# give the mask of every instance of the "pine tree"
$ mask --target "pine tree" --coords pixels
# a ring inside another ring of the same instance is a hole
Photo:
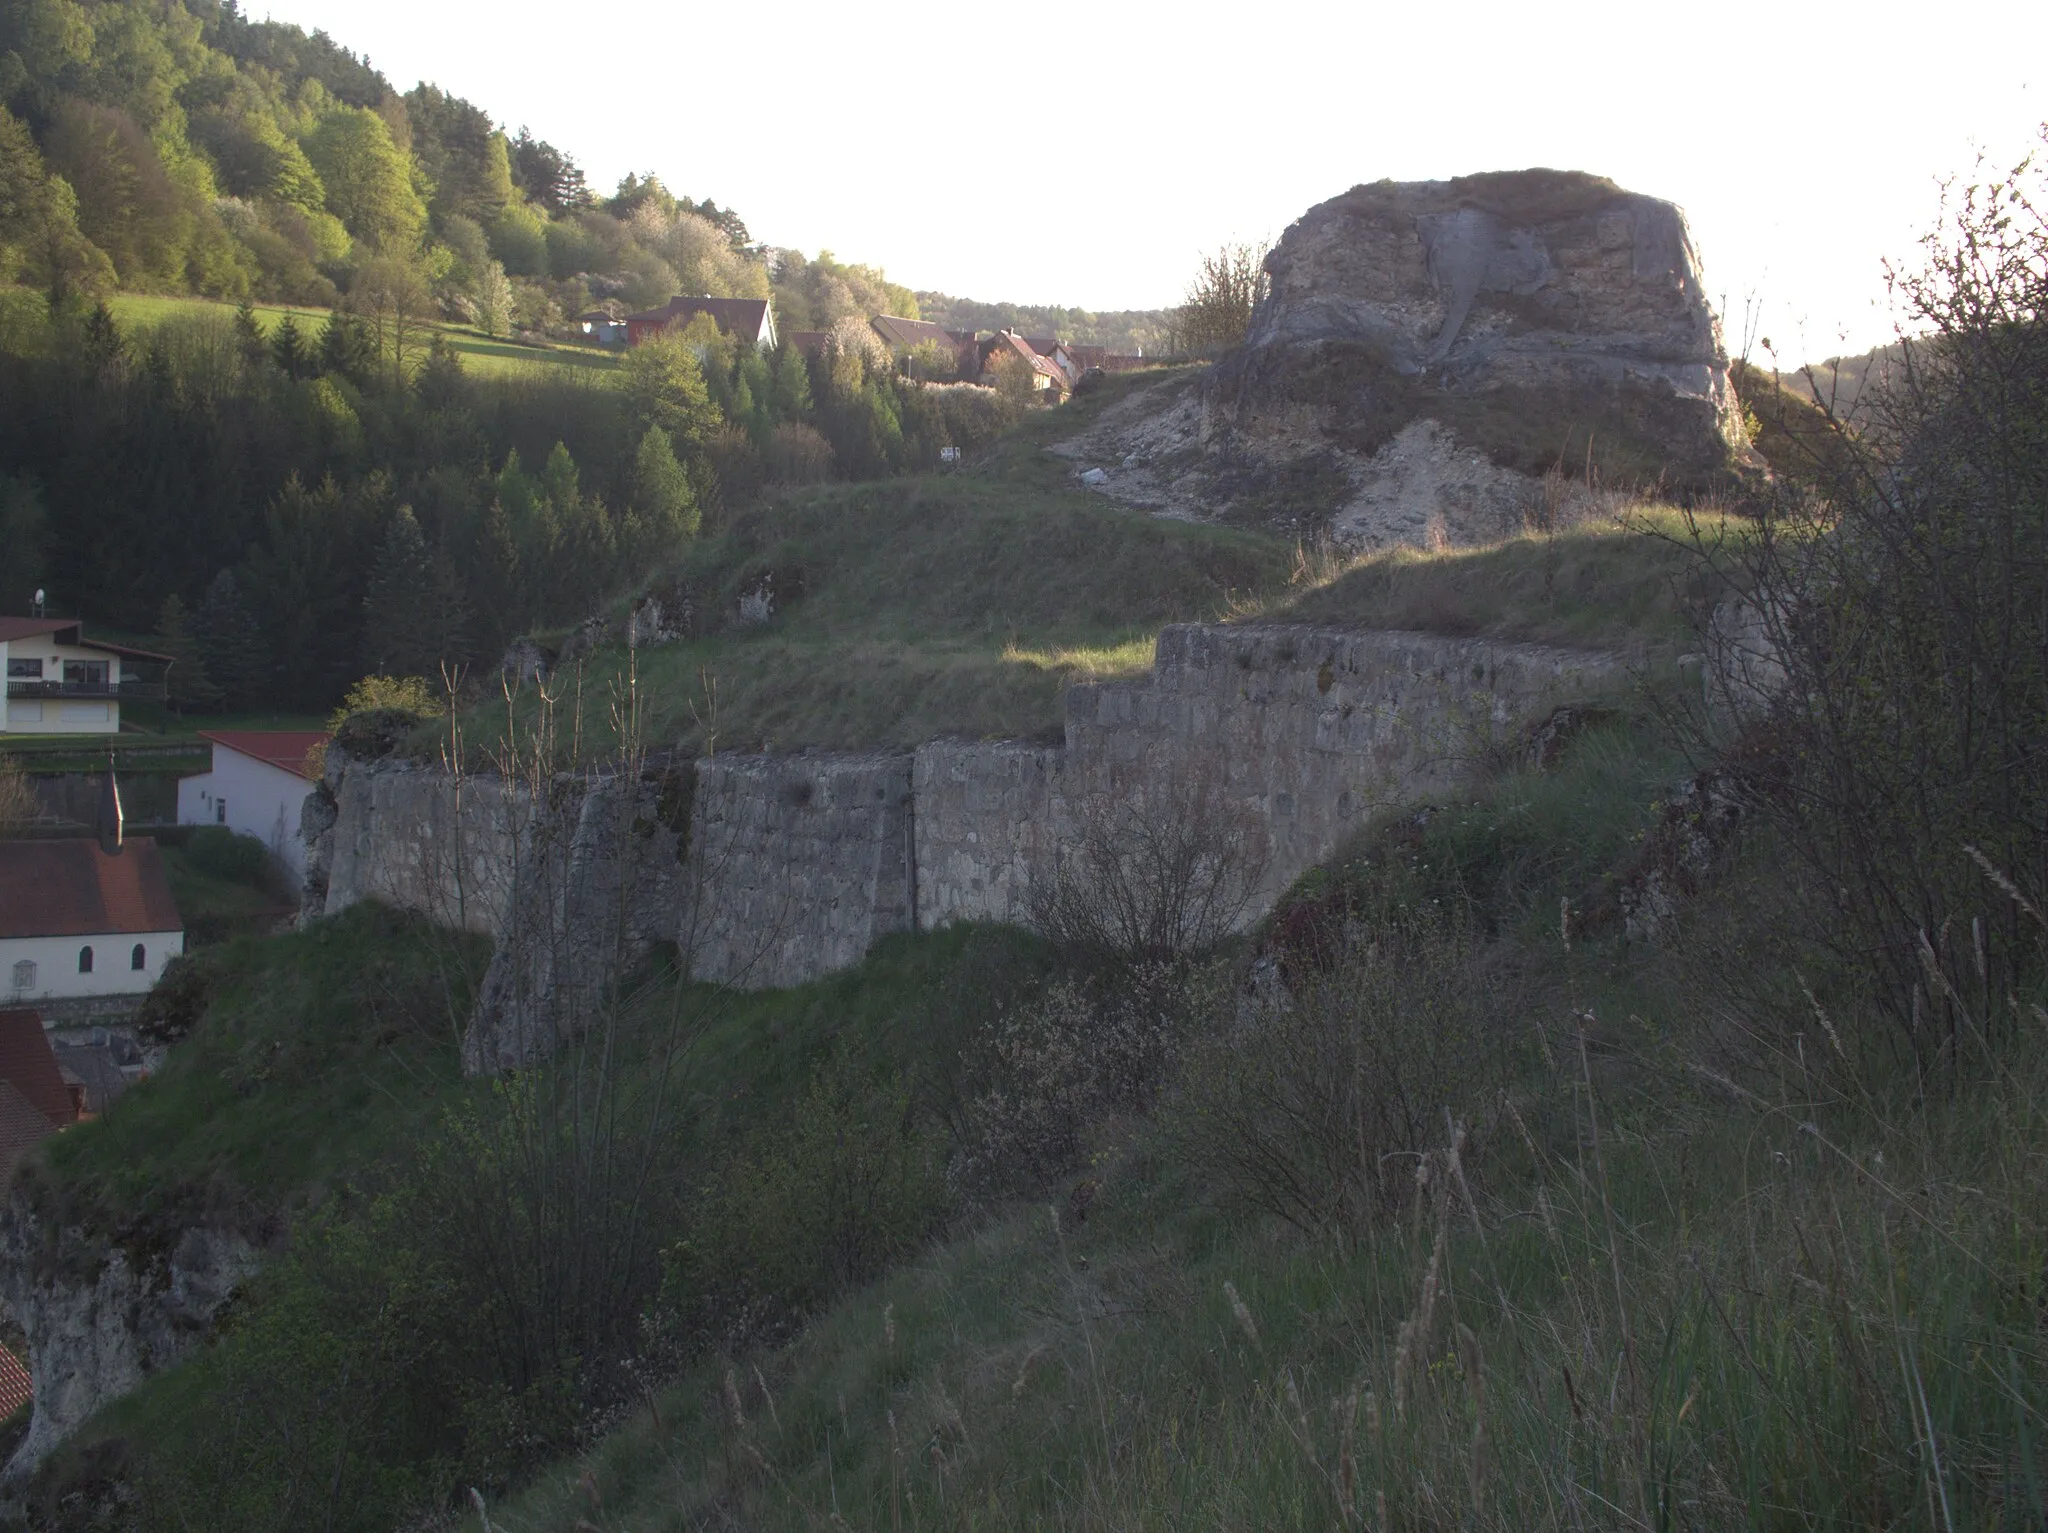
[[[663,541],[695,537],[701,522],[701,509],[687,473],[675,456],[667,433],[657,426],[649,426],[636,449],[632,485],[632,503],[649,525],[650,535]]]
[[[397,508],[372,568],[364,600],[364,667],[373,674],[435,676],[440,659],[445,616],[439,609],[447,594],[435,572],[426,542],[409,505]]]
[[[313,358],[293,315],[287,312],[280,321],[269,342],[269,354],[276,364],[288,377],[297,380],[307,376],[313,369]]]
[[[268,349],[260,322],[251,303],[245,299],[237,308],[233,323],[238,347],[251,370],[260,370],[268,354]]]
[[[323,372],[340,374],[361,386],[370,378],[378,363],[375,340],[361,319],[338,308],[331,311],[321,334],[319,346],[319,364]]]
[[[232,569],[223,569],[210,581],[200,606],[196,623],[195,643],[206,675],[221,694],[222,703],[231,710],[258,707],[267,692],[271,669],[269,654],[259,628],[241,592],[239,581]]]
[[[778,349],[775,357],[773,398],[776,412],[781,421],[807,421],[814,411],[808,365],[803,355],[794,345],[785,344]]]
[[[153,643],[159,651],[174,658],[166,674],[167,701],[172,710],[182,715],[187,711],[206,711],[218,706],[222,699],[221,691],[208,674],[191,615],[180,598],[173,594],[166,598],[161,608]]]

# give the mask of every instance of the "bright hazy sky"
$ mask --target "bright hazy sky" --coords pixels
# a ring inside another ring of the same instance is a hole
[[[1979,149],[2006,165],[2033,143],[2048,112],[2048,3],[1619,2],[1310,4],[1285,0],[1223,8],[1177,0],[993,6],[965,0],[807,0],[691,6],[642,1],[245,0],[246,12],[325,29],[405,89],[424,77],[568,151],[602,192],[628,170],[655,170],[673,190],[738,208],[757,239],[879,265],[905,285],[986,299],[1112,309],[1174,303],[1199,253],[1230,239],[1275,237],[1306,208],[1363,180],[1429,178],[1538,165],[1594,171],[1684,206],[1736,349],[1752,303],[1783,361],[1813,359],[1888,339],[1881,262],[1906,257],[1936,213],[1940,178],[1970,172]]]

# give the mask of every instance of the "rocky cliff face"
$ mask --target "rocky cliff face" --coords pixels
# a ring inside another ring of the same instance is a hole
[[[50,1452],[101,1407],[135,1389],[146,1376],[174,1362],[207,1333],[238,1287],[252,1277],[260,1261],[259,1249],[238,1232],[187,1226],[167,1250],[129,1250],[98,1233],[48,1224],[18,1191],[0,1215],[0,1299],[27,1337],[35,1395],[31,1429],[0,1476],[0,1492],[18,1492]]]
[[[1298,532],[1328,532],[1346,546],[1455,545],[1495,538],[1608,489],[1661,488],[1681,496],[1731,487],[1746,461],[1721,332],[1681,210],[1587,174],[1534,170],[1433,182],[1363,185],[1312,209],[1289,228],[1267,261],[1271,293],[1254,314],[1247,342],[1200,378],[1133,396],[1065,450],[1083,467],[1106,467],[1102,491],[1161,512],[1278,522]]]

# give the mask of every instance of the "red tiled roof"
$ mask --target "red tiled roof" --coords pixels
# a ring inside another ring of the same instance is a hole
[[[1063,371],[1051,360],[1034,349],[1029,341],[1013,332],[1001,331],[989,341],[983,343],[983,365],[985,369],[989,357],[999,350],[1007,349],[1028,363],[1034,371],[1065,387],[1068,381]]]
[[[55,1125],[64,1125],[76,1121],[75,1107],[47,1037],[40,1013],[29,1008],[0,1009],[0,1080],[12,1086]]]
[[[685,325],[698,313],[709,315],[721,331],[756,341],[769,326],[769,300],[760,300],[677,296],[658,309],[628,315],[626,322],[634,335],[675,325]]]
[[[328,731],[200,731],[201,738],[310,780],[316,775],[307,767],[307,758],[312,749],[332,739]]]
[[[21,1407],[32,1402],[33,1396],[32,1377],[28,1369],[10,1349],[0,1344],[0,1418],[10,1416]]]
[[[0,840],[0,937],[69,936],[180,931],[183,925],[170,890],[160,852],[153,838],[128,838],[120,854],[109,856],[91,839]]]
[[[0,1187],[10,1180],[15,1166],[40,1141],[57,1132],[57,1127],[18,1090],[6,1081],[0,1081]]]

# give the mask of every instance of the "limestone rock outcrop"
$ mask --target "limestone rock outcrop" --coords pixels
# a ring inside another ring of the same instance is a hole
[[[1585,173],[1527,170],[1433,182],[1364,184],[1310,210],[1288,229],[1266,262],[1271,292],[1254,313],[1246,342],[1197,379],[1180,379],[1127,398],[1064,450],[1080,464],[1110,466],[1102,491],[1164,513],[1273,522],[1355,547],[1479,542],[1573,509],[1564,500],[1656,487],[1681,496],[1732,489],[1748,462],[1721,332],[1681,210]]]

